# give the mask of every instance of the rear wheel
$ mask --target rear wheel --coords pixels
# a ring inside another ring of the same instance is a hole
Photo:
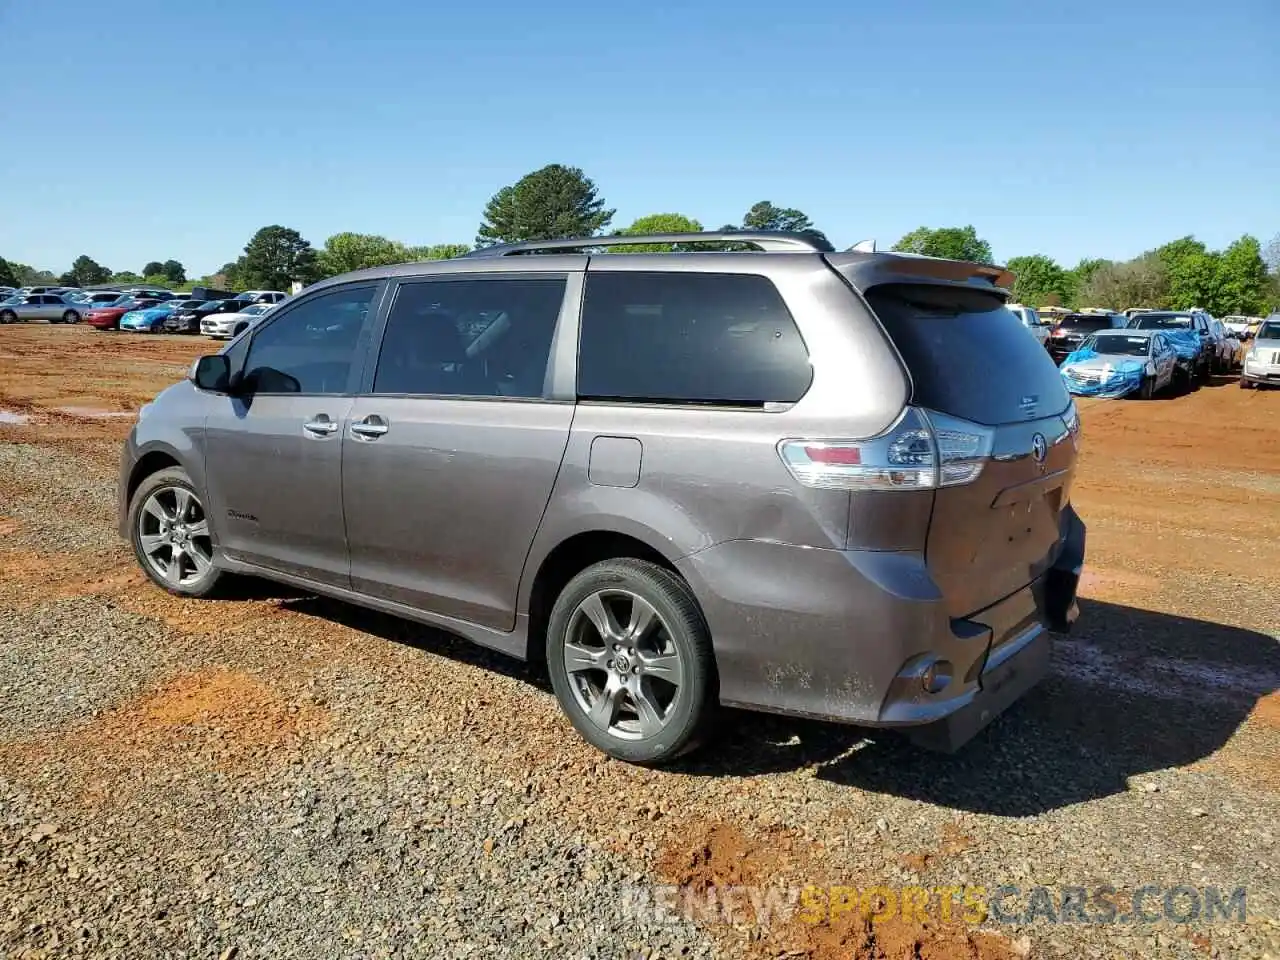
[[[209,525],[203,502],[186,472],[177,466],[156,472],[141,483],[130,502],[129,521],[131,541],[137,560],[149,579],[172,594],[189,597],[204,597],[214,591],[222,574],[215,562]]]
[[[0,313],[0,323],[9,324],[17,321],[17,315],[12,311],[7,310]]]
[[[74,324],[79,322],[80,318],[79,314],[72,310],[67,310],[62,317],[62,322],[70,324]]]
[[[623,558],[597,563],[578,574],[564,588],[550,613],[545,660],[558,701],[579,733],[594,746],[617,759],[640,764],[662,764],[696,747],[716,706],[713,656],[709,634],[699,607],[687,585],[667,569],[645,561]]]

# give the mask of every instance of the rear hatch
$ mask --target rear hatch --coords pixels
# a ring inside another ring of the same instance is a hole
[[[912,405],[930,412],[935,427],[982,435],[989,439],[989,454],[978,475],[937,488],[926,543],[926,562],[952,617],[968,616],[1020,590],[1041,575],[1057,556],[1061,512],[1068,501],[1076,456],[1076,441],[1067,424],[1071,401],[1053,361],[1007,309],[997,292],[961,284],[895,283],[873,286],[863,294],[900,353],[912,380]],[[939,432],[938,445],[943,446],[946,438]]]
[[[1109,317],[1086,315],[1066,316],[1051,328],[1048,342],[1050,349],[1060,353],[1069,353],[1077,349],[1086,338],[1100,330],[1110,328],[1112,324]]]

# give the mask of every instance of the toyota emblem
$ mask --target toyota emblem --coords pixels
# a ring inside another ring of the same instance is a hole
[[[1047,442],[1042,433],[1035,433],[1032,439],[1032,455],[1037,464],[1043,466],[1047,456]]]

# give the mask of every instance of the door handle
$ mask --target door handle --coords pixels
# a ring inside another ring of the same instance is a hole
[[[339,425],[327,415],[322,413],[317,415],[311,420],[304,422],[303,429],[310,435],[321,438],[335,433]]]
[[[359,440],[371,441],[386,434],[389,430],[389,425],[384,418],[376,414],[372,414],[359,421],[352,422],[350,428],[353,435]]]

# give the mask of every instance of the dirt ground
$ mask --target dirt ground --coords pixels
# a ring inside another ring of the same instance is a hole
[[[494,777],[523,778],[538,815],[627,860],[646,882],[694,890],[837,883],[970,883],[1107,881],[1123,892],[1142,883],[1248,885],[1250,916],[1246,923],[1174,924],[1144,928],[1020,924],[972,929],[953,919],[872,924],[858,909],[816,924],[774,926],[699,917],[692,928],[721,956],[996,958],[1036,956],[1280,956],[1280,692],[1280,391],[1244,391],[1226,377],[1189,395],[1151,400],[1081,401],[1084,453],[1072,497],[1089,530],[1080,629],[1055,643],[1054,677],[955,759],[936,761],[898,744],[823,724],[742,716],[710,755],[672,772],[641,771],[602,760],[578,743],[537,681],[457,642],[417,640],[420,629],[322,600],[252,596],[219,604],[177,600],[147,585],[113,535],[113,487],[121,440],[138,408],[216,345],[202,338],[149,336],[28,325],[0,328],[0,455],[0,529],[0,612],[11,617],[80,599],[155,625],[171,648],[142,691],[93,703],[92,722],[0,733],[0,782],[37,796],[55,768],[82,805],[62,817],[109,832],[91,797],[119,793],[126,804],[135,764],[171,765],[187,750],[200,776],[253,778],[340,735],[352,717],[325,705],[338,694],[322,690],[333,664],[444,691],[424,725]],[[47,942],[24,927],[2,924],[40,901],[38,883],[19,905],[0,891],[0,942],[16,955]],[[529,698],[527,731],[512,736],[495,719],[499,706]],[[517,676],[519,693],[483,691],[493,672]],[[231,922],[217,941],[259,955]],[[59,465],[47,479],[22,465],[44,456]],[[263,652],[262,637],[285,638],[279,658]],[[15,685],[0,671],[0,717]],[[604,818],[582,816],[596,804],[609,805]]]

